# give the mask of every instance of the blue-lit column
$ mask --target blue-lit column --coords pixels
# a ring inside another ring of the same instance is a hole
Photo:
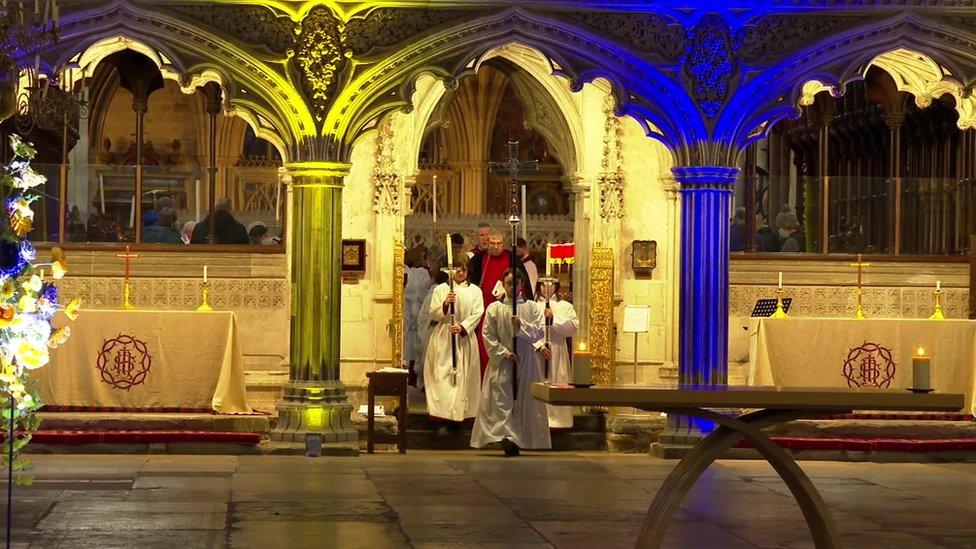
[[[679,297],[679,343],[678,358],[679,384],[725,385],[728,378],[728,338],[729,230],[732,190],[738,174],[739,168],[712,166],[672,167],[676,182],[680,184],[681,206],[680,284]],[[715,427],[711,422],[679,416],[669,416],[669,425],[659,436],[658,443],[652,446],[653,454],[665,457],[678,457]]]
[[[681,245],[679,319],[679,382],[683,384],[704,384],[723,385],[727,383],[728,361],[729,227],[732,190],[738,174],[739,168],[712,166],[678,167],[671,169],[681,188]]]

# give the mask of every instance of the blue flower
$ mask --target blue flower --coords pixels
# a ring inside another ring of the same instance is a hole
[[[27,265],[27,263],[22,256],[20,248],[16,242],[12,242],[8,240],[0,240],[0,275],[5,275],[13,278],[19,275]]]
[[[39,296],[44,298],[52,303],[56,303],[58,298],[58,289],[53,283],[46,282],[42,286]]]
[[[21,256],[25,262],[33,262],[36,258],[36,249],[30,241],[25,240],[21,242],[20,251]]]

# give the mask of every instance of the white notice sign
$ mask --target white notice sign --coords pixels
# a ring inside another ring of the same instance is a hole
[[[650,306],[625,306],[623,325],[623,333],[646,333],[649,331],[650,315]]]

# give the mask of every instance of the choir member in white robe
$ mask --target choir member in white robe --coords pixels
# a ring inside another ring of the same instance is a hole
[[[543,311],[537,302],[519,300],[517,319],[512,318],[513,287],[510,269],[502,277],[506,294],[505,301],[491,303],[487,308],[483,328],[483,335],[489,358],[489,362],[482,388],[480,403],[472,434],[471,447],[480,448],[492,443],[501,441],[507,456],[518,455],[520,448],[549,449],[551,445],[546,407],[544,403],[533,398],[530,393],[532,384],[543,379],[539,355],[549,354],[543,342]],[[512,377],[513,362],[518,369],[518,383],[517,400],[513,396]],[[515,352],[511,349],[513,332],[516,328],[518,335]]]
[[[449,284],[445,283],[435,287],[427,313],[438,324],[433,328],[426,352],[427,361],[424,370],[428,414],[433,417],[458,422],[476,416],[481,382],[479,353],[475,330],[484,311],[481,289],[467,281],[467,265],[456,265],[454,276],[454,293],[451,293]],[[455,333],[457,368],[456,377],[453,373],[451,343],[451,333]],[[451,325],[450,304],[453,298],[455,309],[455,324]]]
[[[431,280],[428,270],[422,265],[409,266],[405,273],[407,278],[406,285],[404,289],[404,319],[416,319],[424,298],[431,284]],[[406,321],[404,325],[404,360],[408,365],[412,372],[419,357],[419,336],[416,322]]]
[[[544,318],[551,319],[550,334],[550,347],[551,357],[549,365],[549,381],[559,384],[571,382],[571,360],[569,352],[569,338],[575,337],[579,326],[578,318],[573,303],[558,299],[559,283],[553,285],[553,296],[549,303],[549,309],[545,309],[546,301],[544,297],[540,295],[539,300],[544,312]],[[573,416],[572,407],[566,406],[555,406],[547,404],[549,428],[571,428],[573,424]],[[544,293],[544,290],[536,294]]]
[[[434,326],[436,326],[436,322],[431,318],[429,310],[434,291],[438,285],[445,283],[448,279],[448,274],[444,271],[438,271],[434,278],[434,285],[430,287],[418,312],[416,320],[419,339],[419,357],[415,365],[415,370],[417,373],[417,387],[423,390],[425,385],[424,372],[426,361],[426,352]]]

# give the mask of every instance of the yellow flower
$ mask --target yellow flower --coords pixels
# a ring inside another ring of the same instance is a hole
[[[48,347],[53,349],[65,343],[69,337],[71,332],[70,326],[63,326],[56,329],[51,335],[48,341]]]
[[[37,300],[29,295],[22,295],[18,302],[17,307],[22,313],[31,313],[36,312],[37,308]]]
[[[10,209],[9,222],[11,230],[19,237],[23,238],[33,229],[33,218],[34,214],[26,200],[19,198],[11,204]]]
[[[54,247],[52,250],[52,276],[55,280],[59,280],[66,274],[68,267],[67,259],[63,251],[58,247]]]
[[[47,347],[36,347],[32,345],[26,340],[22,339],[16,349],[15,356],[17,363],[21,366],[29,370],[37,369],[43,366],[48,362],[49,358]]]
[[[28,280],[23,283],[23,287],[31,292],[36,293],[40,291],[42,286],[42,281],[41,277],[36,274],[31,276]]]
[[[14,296],[16,288],[12,280],[8,280],[2,285],[2,289],[0,289],[0,294],[4,299],[9,300]]]
[[[69,320],[74,321],[77,319],[81,306],[81,299],[75,298],[70,301],[66,306],[64,312],[65,315]]]
[[[15,315],[15,307],[4,307],[0,306],[0,329],[9,327],[13,320]]]

